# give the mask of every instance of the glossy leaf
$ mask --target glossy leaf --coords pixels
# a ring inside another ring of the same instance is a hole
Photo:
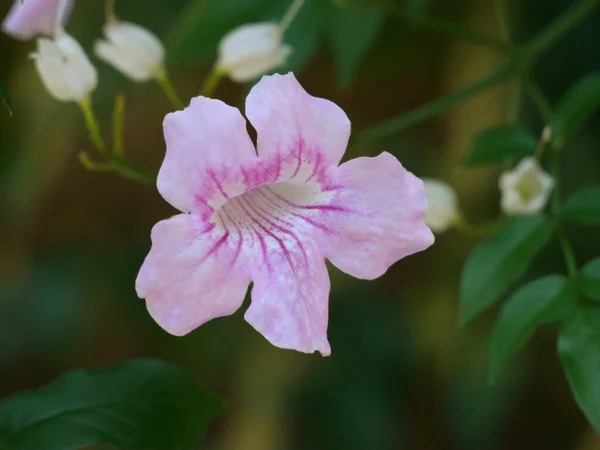
[[[470,150],[461,163],[465,166],[477,166],[508,163],[534,154],[537,147],[537,140],[534,135],[525,128],[519,125],[514,124],[501,126],[485,130],[477,134],[472,141]]]
[[[376,39],[384,23],[385,15],[379,11],[359,11],[341,8],[335,8],[330,26],[330,41],[339,84],[343,87],[348,87],[353,81],[359,65]]]
[[[562,327],[559,337],[558,350],[571,390],[578,404],[596,431],[600,434],[600,307],[589,306],[580,308],[575,316]]]
[[[126,362],[101,370],[78,370],[65,374],[41,389],[16,394],[0,402],[0,437],[8,446],[17,450],[70,450],[100,443],[112,444],[122,448],[135,449],[193,449],[210,422],[224,409],[221,401],[201,388],[193,378],[179,367],[163,361],[150,359],[141,359]]]
[[[583,266],[578,281],[578,287],[580,292],[584,295],[596,301],[600,301],[600,258],[596,258]]]
[[[577,295],[575,287],[564,275],[549,275],[531,282],[517,290],[506,302],[500,314],[491,339],[490,350],[490,375],[492,380],[496,379],[502,367],[510,357],[523,347],[533,332],[539,325],[556,321],[566,316],[574,308]]]
[[[561,100],[555,108],[551,122],[551,126],[555,137],[561,140],[570,136],[600,107],[600,74],[594,73],[582,78],[569,88]]]
[[[0,99],[2,102],[6,107],[10,115],[14,114],[13,113],[13,109],[11,101],[2,83],[0,83]]]
[[[482,243],[471,252],[463,268],[461,283],[460,306],[460,318],[461,324],[465,324],[495,302],[523,273],[539,250],[546,244],[552,233],[552,222],[544,216],[524,216],[514,218],[497,233]]]
[[[590,225],[600,225],[600,186],[597,185],[586,188],[575,193],[566,201],[563,212],[564,217],[566,220],[578,223]]]

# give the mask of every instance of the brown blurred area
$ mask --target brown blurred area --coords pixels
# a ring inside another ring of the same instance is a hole
[[[35,43],[14,41],[3,35],[0,39],[0,77],[14,102],[15,116],[0,115],[0,398],[16,391],[39,386],[67,369],[108,365],[134,356],[156,356],[178,363],[194,374],[204,386],[226,399],[229,412],[215,423],[201,449],[227,450],[544,449],[600,449],[600,442],[575,405],[555,353],[555,329],[543,329],[511,364],[495,387],[487,383],[487,346],[496,309],[461,330],[458,326],[458,287],[461,265],[477,240],[452,232],[438,236],[432,249],[399,262],[383,278],[370,282],[356,280],[331,268],[330,358],[276,349],[244,322],[243,311],[211,322],[182,339],[168,335],[150,319],[134,290],[134,278],[150,245],[150,228],[158,221],[175,213],[152,186],[137,184],[113,174],[89,173],[78,163],[77,152],[91,149],[77,106],[55,102],[44,90],[28,57]],[[503,61],[498,54],[389,18],[374,50],[360,66],[356,83],[346,91],[338,88],[326,47],[296,76],[310,94],[331,99],[345,110],[357,131],[461,88],[493,71]],[[409,131],[348,149],[346,159],[390,150],[415,174],[446,179],[458,189],[465,214],[475,222],[491,219],[498,213],[497,170],[459,170],[458,162],[476,131],[518,118],[538,134],[542,125],[532,107],[521,98],[516,84],[509,82],[490,90]],[[172,108],[156,84],[134,85],[95,58],[101,81],[93,99],[105,136],[109,138],[112,103],[117,92],[127,95],[125,144],[127,157],[146,169],[157,170],[165,153],[161,121]],[[583,72],[599,68],[600,17],[594,17],[542,62],[536,73],[553,101]],[[600,179],[598,134],[592,125],[569,146],[567,190]],[[499,36],[493,1],[437,0],[431,12],[486,34]],[[122,0],[122,15],[166,37],[187,1],[146,0],[142,3]],[[513,2],[517,37],[526,38],[572,2],[565,0]],[[89,49],[101,32],[102,4],[99,0],[80,0],[68,29]],[[188,99],[198,91],[211,64],[170,65],[170,73],[181,96]],[[560,256],[554,244],[537,260],[532,274],[562,270]],[[586,229],[576,234],[576,250],[587,257],[600,252],[598,236]],[[245,88],[224,80],[214,95],[232,105],[242,105]],[[0,16],[12,2],[0,0]],[[516,118],[514,104],[521,105]]]

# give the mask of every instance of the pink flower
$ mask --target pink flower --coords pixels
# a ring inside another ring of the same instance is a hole
[[[56,17],[59,6],[60,0],[14,0],[14,4],[2,24],[2,30],[9,35],[17,39],[26,40],[30,39],[39,35],[51,36],[55,33]],[[60,23],[64,24],[67,20],[73,5],[73,0],[68,0],[61,19]]]
[[[232,314],[241,306],[250,283],[254,283],[245,319],[274,345],[309,353],[317,350],[324,355],[331,353],[327,337],[329,280],[324,257],[346,273],[362,279],[373,279],[382,275],[397,260],[429,247],[433,242],[433,235],[424,223],[427,204],[423,183],[403,168],[393,155],[384,153],[374,158],[358,158],[338,166],[348,143],[350,123],[344,112],[332,102],[308,95],[292,74],[266,76],[251,90],[246,103],[246,115],[258,134],[258,156],[246,128],[246,122],[238,110],[218,100],[201,97],[194,98],[186,110],[168,114],[163,124],[168,151],[158,176],[158,189],[164,198],[183,213],[156,224],[152,231],[152,248],[143,265],[136,282],[137,294],[146,300],[149,313],[167,332],[181,336],[214,318]]]

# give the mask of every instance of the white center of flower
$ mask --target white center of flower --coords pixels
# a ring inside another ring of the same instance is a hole
[[[532,199],[537,197],[543,193],[544,187],[535,171],[529,171],[523,175],[520,180],[516,183],[515,188],[521,198],[524,202],[528,202]]]
[[[319,183],[313,182],[306,183],[278,182],[257,187],[239,196],[230,199],[212,215],[211,221],[223,232],[242,236],[249,239],[250,245],[259,245],[263,247],[285,248],[287,241],[293,245],[300,245],[300,240],[304,230],[310,228],[328,231],[327,227],[322,220],[324,212],[335,210],[329,203],[334,195],[333,191],[321,192]]]

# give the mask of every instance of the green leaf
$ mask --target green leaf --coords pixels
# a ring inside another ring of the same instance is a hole
[[[600,225],[600,186],[595,185],[581,190],[569,197],[564,206],[563,212],[563,216],[566,220],[582,224],[591,225]]]
[[[551,122],[551,127],[555,138],[562,140],[568,137],[576,131],[595,111],[600,105],[600,74],[594,73],[582,78],[569,88],[561,100],[555,108]]]
[[[268,0],[193,0],[183,11],[180,17],[175,23],[167,40],[168,55],[175,61],[182,62],[200,62],[209,60],[216,57],[219,41],[231,30],[243,24],[265,20],[280,19],[272,16],[272,2]]]
[[[16,394],[0,402],[0,439],[16,450],[70,450],[100,443],[111,444],[128,449],[193,449],[211,421],[222,412],[223,406],[220,400],[203,390],[191,376],[180,368],[167,362],[151,359],[140,359],[126,362],[101,370],[78,370],[65,374],[41,389]]]
[[[597,432],[600,434],[600,308],[596,306],[581,307],[576,315],[562,327],[558,342],[558,351],[572,392],[577,403]]]
[[[303,68],[314,54],[322,42],[328,27],[328,20],[330,16],[330,5],[322,0],[306,0],[302,7],[286,31],[284,37],[284,42],[292,47],[292,52],[287,61],[284,67],[277,71],[281,73],[292,71],[296,72]],[[281,18],[292,2],[281,2],[277,1],[273,16]]]
[[[524,346],[531,335],[538,326],[547,323],[553,322],[565,317],[575,306],[577,294],[575,287],[564,275],[549,275],[531,282],[520,288],[508,299],[501,312],[493,333],[490,346],[490,376],[492,380],[496,379],[503,365],[507,362],[509,358]]]
[[[546,244],[552,233],[552,222],[544,216],[523,216],[514,218],[509,222],[497,233],[482,243],[471,252],[463,268],[461,283],[460,304],[460,319],[462,326],[494,303],[522,274],[526,270],[534,256]]]
[[[600,258],[596,258],[583,266],[578,281],[578,287],[580,292],[584,295],[596,301],[600,301]]]
[[[463,160],[462,165],[469,167],[476,166],[508,163],[534,154],[537,147],[537,140],[534,135],[525,128],[517,124],[501,126],[485,130],[477,134],[472,141],[470,150]]]
[[[333,13],[330,26],[330,43],[332,47],[335,66],[339,84],[343,87],[351,86],[360,63],[374,43],[376,38],[384,23],[385,16],[383,12],[377,11],[356,11],[348,9],[336,8]]]
[[[0,83],[0,99],[2,102],[6,107],[9,112],[10,115],[14,114],[13,113],[13,109],[11,101],[2,83]]]

